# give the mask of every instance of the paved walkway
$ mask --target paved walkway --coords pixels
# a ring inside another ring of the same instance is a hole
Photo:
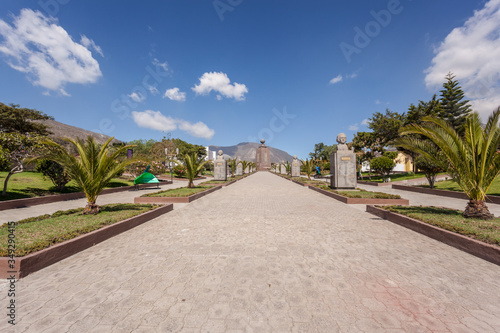
[[[257,173],[232,185],[24,278],[17,282],[18,325],[17,332],[310,332],[500,332],[500,267],[388,222],[268,173]],[[0,303],[5,310],[7,289],[4,285],[0,290]],[[5,332],[7,318],[3,316],[0,331]]]

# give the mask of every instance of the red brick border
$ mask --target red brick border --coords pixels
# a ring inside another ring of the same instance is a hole
[[[370,205],[367,204],[366,211],[377,216],[434,239],[463,251],[498,265],[500,265],[500,247],[482,242],[432,225],[420,221],[404,215],[388,211],[381,208]]]
[[[314,186],[309,186],[309,189],[320,193],[342,202],[348,204],[363,204],[372,205],[376,204],[383,205],[409,205],[409,199],[389,199],[367,198],[351,198],[340,195],[336,193],[318,188]]]
[[[13,274],[19,279],[46,267],[106,240],[119,234],[135,227],[170,211],[173,210],[173,205],[169,204],[113,224],[55,245],[23,257],[15,257],[16,273],[8,273],[11,271],[8,267],[8,257],[0,257],[0,278],[4,279]]]
[[[222,188],[222,185],[218,185],[204,191],[191,195],[187,197],[134,197],[134,203],[157,203],[161,204],[172,203],[189,203],[202,197],[206,195]]]
[[[401,185],[393,184],[391,188],[395,189],[414,192],[435,195],[455,198],[464,199],[468,200],[468,197],[462,192],[445,190],[425,188],[416,186]],[[496,204],[500,204],[500,196],[495,196],[489,195],[491,196],[487,196],[486,201]]]
[[[24,207],[63,201],[85,198],[84,192],[74,192],[76,193],[71,193],[55,195],[51,195],[38,197],[21,199],[11,200],[4,201],[0,202],[0,211],[5,210]],[[102,190],[101,194],[108,194],[133,190],[137,187],[134,186],[124,186],[122,187],[110,188]],[[142,184],[138,185],[139,189],[143,188],[147,188],[152,186],[155,184]],[[171,184],[171,181],[166,181],[161,185],[166,185]]]

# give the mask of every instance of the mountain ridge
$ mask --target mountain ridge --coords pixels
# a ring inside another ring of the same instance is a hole
[[[259,143],[245,142],[241,142],[236,145],[230,146],[222,146],[210,145],[208,150],[218,152],[218,150],[222,150],[225,155],[229,155],[233,158],[240,158],[240,160],[244,160],[252,162],[255,162],[256,154],[256,150],[260,145]],[[279,163],[283,161],[292,161],[293,157],[288,153],[280,149],[268,146],[270,151],[270,156],[271,162],[275,163]]]

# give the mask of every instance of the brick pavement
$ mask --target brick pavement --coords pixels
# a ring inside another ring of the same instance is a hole
[[[15,332],[316,332],[500,332],[500,267],[361,211],[268,173],[260,172],[239,182],[122,234],[20,280],[17,284],[18,323]],[[6,285],[0,287],[0,304],[6,304]],[[6,317],[2,316],[0,331],[7,332]]]

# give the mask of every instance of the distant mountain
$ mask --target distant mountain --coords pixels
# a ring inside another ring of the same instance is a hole
[[[69,125],[53,120],[38,121],[48,126],[48,130],[54,134],[48,135],[52,138],[61,138],[68,137],[72,139],[80,138],[85,140],[89,135],[93,136],[96,141],[101,144],[105,143],[110,137],[106,135],[94,132],[77,127]],[[113,139],[112,143],[119,143],[123,141]]]
[[[256,149],[261,144],[257,143],[244,142],[233,146],[209,146],[210,151],[215,151],[222,150],[225,155],[228,155],[234,158],[238,157],[242,160],[250,161],[255,162],[256,154]],[[282,161],[292,161],[293,157],[286,152],[276,148],[269,147],[270,151],[270,156],[271,162],[278,163]]]

